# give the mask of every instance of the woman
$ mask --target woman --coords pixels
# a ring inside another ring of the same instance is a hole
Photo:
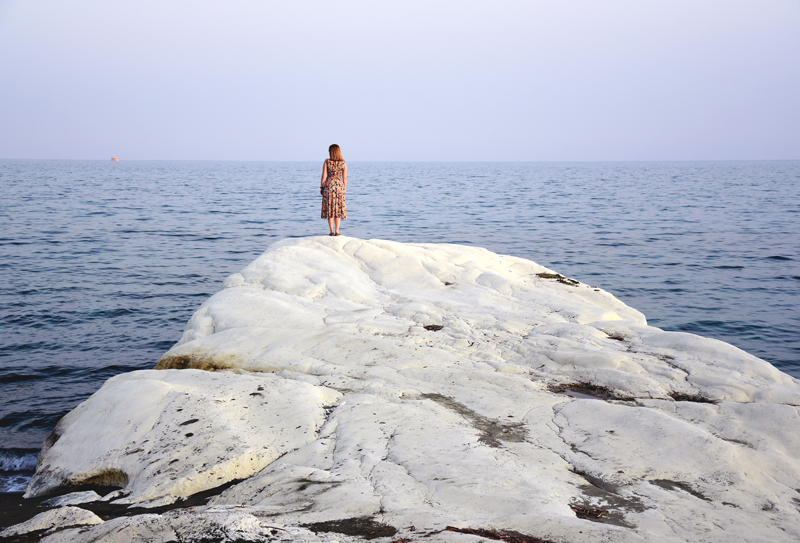
[[[329,154],[330,158],[325,160],[322,174],[320,192],[322,196],[322,207],[321,218],[329,220],[330,236],[339,236],[340,221],[347,217],[346,204],[345,200],[347,183],[347,166],[342,157],[341,149],[338,145],[334,144],[329,147]]]

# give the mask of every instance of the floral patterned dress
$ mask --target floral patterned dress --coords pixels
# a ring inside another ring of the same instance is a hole
[[[343,173],[345,165],[345,161],[335,161],[327,158],[325,162],[326,168],[326,178],[323,184],[322,203],[321,219],[335,218],[339,218],[343,219],[347,218]]]

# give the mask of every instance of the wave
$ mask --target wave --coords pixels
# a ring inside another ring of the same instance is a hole
[[[11,448],[9,449],[0,449],[0,474],[9,472],[34,471],[38,460],[39,449],[21,449]]]
[[[0,448],[0,494],[11,493],[20,493],[25,491],[27,485],[35,470],[40,450],[36,449],[4,448]]]

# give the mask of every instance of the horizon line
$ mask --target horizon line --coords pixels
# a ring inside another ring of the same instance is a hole
[[[800,161],[800,158],[740,158],[732,159],[725,159],[576,159],[546,160],[402,160],[394,159],[372,160],[352,160],[347,162],[360,163],[666,163],[684,162],[688,163],[709,162],[787,162]],[[140,158],[126,159],[115,157],[119,160],[92,158],[0,158],[0,161],[47,161],[86,162],[205,162],[274,163],[316,163],[324,160],[324,158],[319,159],[285,160],[233,159],[181,159],[177,158],[161,159],[144,159]]]

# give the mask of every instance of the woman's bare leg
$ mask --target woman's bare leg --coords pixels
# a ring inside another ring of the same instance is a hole
[[[341,220],[342,219],[338,217],[334,219],[335,223],[335,233],[338,234]]]
[[[332,218],[328,218],[328,224],[330,229],[330,233],[333,234],[335,234],[334,223],[334,219]]]

